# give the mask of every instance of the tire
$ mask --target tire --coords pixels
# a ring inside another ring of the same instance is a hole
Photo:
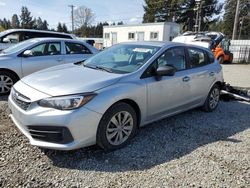
[[[9,94],[12,86],[18,81],[17,77],[12,73],[8,71],[2,70],[0,70],[0,96]]]
[[[215,110],[217,107],[219,102],[220,96],[220,89],[218,85],[216,83],[211,89],[209,93],[203,106],[202,107],[203,110],[207,112],[211,112]]]
[[[224,57],[222,56],[221,55],[218,59],[219,63],[222,64],[224,63]]]
[[[137,116],[135,111],[131,106],[126,103],[119,103],[115,104],[108,109],[103,116],[99,124],[97,132],[97,145],[98,145],[106,151],[109,151],[121,148],[129,143],[131,139],[135,136],[136,133],[138,128],[137,123]],[[125,121],[124,124],[121,122]],[[119,120],[120,118],[120,122],[119,124]]]

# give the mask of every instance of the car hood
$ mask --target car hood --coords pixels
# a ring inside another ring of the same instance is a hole
[[[92,92],[116,83],[123,75],[119,74],[110,73],[85,67],[81,65],[67,64],[63,65],[57,66],[37,72],[21,79],[21,81],[33,88],[49,95],[53,96],[57,96],[75,94],[79,93]]]

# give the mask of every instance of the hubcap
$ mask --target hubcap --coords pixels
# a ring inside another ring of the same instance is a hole
[[[109,143],[113,145],[119,145],[125,142],[129,137],[132,131],[133,127],[133,118],[131,114],[129,112],[125,111],[121,111],[121,112],[116,113],[110,120],[107,127],[106,133],[106,137]]]
[[[210,108],[213,109],[217,106],[218,102],[219,102],[220,92],[218,88],[216,88],[211,92],[210,96],[209,101]]]
[[[13,81],[9,76],[5,75],[0,75],[0,93],[3,93],[1,94],[9,92],[14,83]]]

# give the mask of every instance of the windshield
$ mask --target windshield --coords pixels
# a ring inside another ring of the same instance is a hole
[[[1,52],[1,53],[8,54],[15,53],[29,46],[33,43],[32,40],[31,38],[31,40],[27,40],[19,43],[8,48],[2,51]]]
[[[133,72],[137,70],[150,58],[160,49],[160,47],[154,46],[145,45],[125,44],[119,44],[105,50],[94,56],[86,60],[84,64],[87,67],[105,70],[107,70],[110,72],[121,74],[129,73]]]

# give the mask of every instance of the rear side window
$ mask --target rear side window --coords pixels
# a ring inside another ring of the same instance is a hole
[[[195,48],[188,48],[188,54],[190,62],[190,67],[193,68],[200,67],[205,65],[210,64],[210,62],[207,57],[206,52],[201,49]]]
[[[87,47],[82,44],[77,43],[65,42],[66,50],[66,54],[91,54],[90,50]]]

